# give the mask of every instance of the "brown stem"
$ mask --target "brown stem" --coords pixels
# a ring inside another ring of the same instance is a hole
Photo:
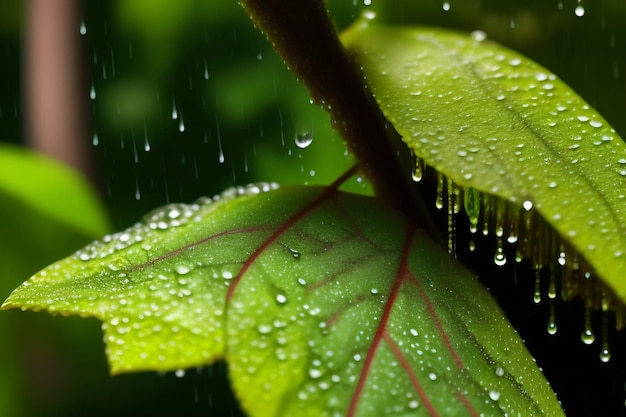
[[[242,0],[242,4],[255,24],[268,38],[290,68],[308,88],[314,101],[322,106],[330,113],[332,124],[346,142],[349,149],[359,162],[362,171],[371,182],[377,195],[421,223],[424,228],[432,229],[429,214],[412,187],[408,169],[402,168],[392,142],[397,133],[390,128],[370,93],[366,90],[363,76],[347,55],[337,36],[335,27],[329,17],[323,0]]]
[[[25,44],[25,71],[24,88],[27,94],[27,104],[26,108],[28,143],[34,148],[74,167],[94,180],[95,174],[91,145],[89,104],[85,80],[83,76],[79,28],[80,20],[80,0],[70,0],[58,2],[44,0],[30,0],[27,4],[27,14]]]

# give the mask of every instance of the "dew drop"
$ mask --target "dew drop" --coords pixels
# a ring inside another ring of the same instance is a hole
[[[443,11],[447,12],[450,11],[451,5],[450,7],[450,3],[446,1],[446,2],[443,3],[442,7]]]
[[[284,305],[287,301],[287,299],[286,295],[281,293],[276,296],[276,302],[282,305],[283,303]]]
[[[494,401],[498,401],[500,397],[500,392],[496,391],[490,391],[489,393],[489,397]]]
[[[495,371],[496,375],[500,377],[504,376],[505,372],[503,368],[501,367],[497,367]]]
[[[487,36],[485,32],[478,30],[474,31],[473,31],[470,36],[475,41],[481,42],[487,39]]]
[[[184,265],[180,265],[176,267],[176,272],[181,275],[184,275],[189,273],[190,272],[190,268]]]
[[[428,376],[431,381],[433,381],[437,380],[437,376],[434,372],[430,372]]]
[[[267,324],[259,324],[257,327],[257,331],[261,334],[266,335],[272,332],[273,328],[271,325]]]
[[[301,133],[296,134],[295,141],[296,146],[301,149],[304,149],[310,146],[313,140],[313,136],[309,131]]]
[[[409,408],[414,409],[418,408],[419,404],[420,403],[416,400],[413,400],[408,403]]]

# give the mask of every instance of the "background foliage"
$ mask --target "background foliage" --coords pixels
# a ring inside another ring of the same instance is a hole
[[[146,1],[126,2],[83,2],[85,33],[82,37],[93,88],[91,103],[95,136],[84,139],[93,143],[102,174],[101,198],[116,230],[128,226],[152,208],[170,201],[190,201],[201,195],[213,195],[229,185],[267,179],[284,183],[327,183],[351,164],[323,111],[310,104],[306,92],[284,66],[235,1]],[[0,410],[2,415],[105,415],[136,412],[187,415],[237,414],[236,402],[226,394],[223,365],[187,372],[183,375],[149,373],[108,377],[98,324],[95,320],[63,319],[13,312],[0,315],[0,352],[6,359],[0,367]],[[345,26],[365,8],[375,8],[383,19],[397,23],[417,23],[488,32],[488,36],[523,53],[555,72],[603,115],[623,137],[626,131],[626,121],[621,114],[626,101],[626,48],[625,7],[620,0],[574,1],[502,1],[495,0],[411,1],[393,0],[365,6],[359,2],[329,1],[340,28]],[[607,411],[623,405],[624,358],[616,354],[609,365],[600,365],[596,353],[578,342],[582,320],[569,325],[562,317],[580,315],[580,306],[559,306],[559,332],[555,338],[545,334],[545,311],[531,304],[531,296],[520,295],[493,279],[490,285],[502,293],[500,300],[543,367],[563,400],[580,402],[574,409],[597,411],[597,390],[605,395]],[[14,267],[0,257],[0,289],[5,295],[32,273],[83,245],[96,236],[80,235],[61,243],[50,232],[61,226],[52,221],[32,229],[33,219],[9,200],[12,195],[4,187],[0,226],[1,247],[12,246],[16,237],[50,250],[16,251]],[[0,3],[0,142],[24,143],[24,135],[20,67],[23,2],[11,1]],[[476,265],[502,281],[516,272],[487,269],[483,260]],[[6,174],[24,178],[23,187],[38,180],[32,171],[11,172]],[[297,135],[314,137],[312,143],[303,150],[296,143]],[[5,233],[10,223],[26,225],[14,233]],[[613,335],[615,346],[624,349],[623,335]],[[564,348],[578,356],[567,360]],[[363,189],[355,180],[352,189]]]

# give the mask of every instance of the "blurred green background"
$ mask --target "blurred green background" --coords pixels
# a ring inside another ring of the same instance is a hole
[[[77,249],[106,232],[131,225],[152,208],[173,201],[190,202],[199,196],[216,194],[230,185],[261,181],[288,183],[329,183],[352,164],[341,141],[330,128],[328,115],[310,102],[305,88],[301,86],[250,22],[242,8],[234,0],[190,0],[76,1],[81,16],[74,29],[81,43],[85,77],[83,91],[89,128],[81,143],[93,156],[92,187],[61,165],[23,152],[30,130],[24,91],[29,81],[24,68],[26,16],[34,1],[6,0],[0,3],[0,252],[0,297],[6,297],[10,291],[39,269]],[[83,416],[144,414],[191,416],[228,416],[241,414],[228,390],[223,364],[177,374],[146,373],[109,377],[99,324],[93,319],[63,318],[13,311],[0,313],[0,416]],[[329,7],[341,29],[357,18],[363,9],[376,10],[380,19],[399,24],[421,24],[485,31],[489,37],[520,51],[555,72],[604,115],[622,137],[626,132],[626,82],[623,74],[626,70],[626,4],[621,0],[449,0],[381,0],[375,1],[329,0]],[[616,359],[598,375],[613,380],[605,386],[611,407],[623,402],[623,361]],[[576,396],[594,381],[581,386],[576,380],[555,387]],[[368,187],[356,178],[349,188],[368,193]],[[559,346],[545,346],[558,353]]]

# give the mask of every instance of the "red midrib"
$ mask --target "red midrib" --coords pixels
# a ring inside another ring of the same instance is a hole
[[[451,354],[461,371],[464,367],[462,360],[452,345],[436,312],[434,305],[425,292],[421,284],[413,275],[408,268],[407,262],[416,229],[412,226],[407,233],[396,278],[383,311],[380,322],[372,342],[369,348],[354,392],[346,416],[351,417],[355,415],[373,360],[381,340],[385,340],[394,355],[405,370],[408,377],[420,398],[423,405],[432,417],[438,417],[439,415],[433,404],[429,399],[412,369],[410,364],[400,348],[386,331],[393,306],[403,283],[408,280],[416,286],[421,298],[425,303],[429,314],[433,320],[438,331],[447,349]],[[462,393],[458,392],[457,397],[473,417],[479,415],[469,401]]]

